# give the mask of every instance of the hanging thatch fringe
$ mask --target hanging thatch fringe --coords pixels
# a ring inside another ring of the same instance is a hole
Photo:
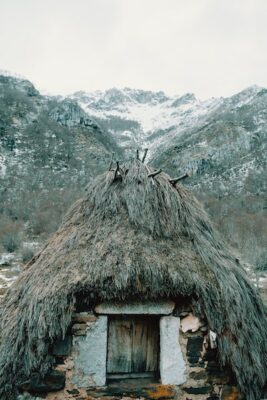
[[[247,400],[259,400],[261,389],[267,377],[267,343],[266,339],[267,325],[266,311],[254,287],[248,280],[241,261],[236,262],[236,257],[213,228],[206,214],[193,195],[180,185],[172,186],[169,182],[170,177],[163,173],[158,176],[157,185],[148,176],[154,172],[137,159],[123,168],[128,170],[127,175],[123,174],[121,183],[114,185],[114,172],[109,172],[98,177],[91,185],[85,198],[76,202],[68,213],[59,229],[44,247],[27,266],[7,293],[0,307],[0,400],[14,400],[17,386],[34,371],[44,375],[54,363],[48,351],[55,339],[64,337],[70,323],[77,293],[84,293],[92,304],[96,301],[122,300],[135,298],[146,299],[175,298],[181,295],[194,296],[196,309],[204,313],[212,330],[217,333],[220,359],[222,364],[230,364]]]
[[[144,153],[142,160],[142,163],[144,163],[148,152],[148,148],[145,148]]]

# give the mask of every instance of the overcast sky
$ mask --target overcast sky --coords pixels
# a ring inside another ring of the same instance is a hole
[[[38,87],[54,94],[66,94],[79,90],[89,91],[123,86],[153,90],[163,90],[169,94],[181,94],[185,92],[193,92],[200,98],[230,95],[252,84],[267,86],[267,0],[0,0],[0,68],[24,75]]]

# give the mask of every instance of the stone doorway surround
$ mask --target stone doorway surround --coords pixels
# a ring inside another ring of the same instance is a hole
[[[160,343],[160,355],[159,370],[161,383],[168,385],[182,385],[186,380],[186,367],[179,341],[180,318],[172,315],[175,305],[173,301],[162,301],[152,302],[149,301],[145,302],[117,303],[101,303],[95,307],[95,314],[97,315],[94,322],[87,330],[85,336],[75,336],[73,342],[74,368],[72,382],[80,387],[97,387],[106,385],[107,355],[108,321],[108,315],[155,315],[159,316]]]

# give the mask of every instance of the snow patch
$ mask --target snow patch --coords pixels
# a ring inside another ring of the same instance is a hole
[[[5,156],[0,154],[0,176],[3,177],[6,175],[6,168],[7,170],[6,162],[6,158]]]

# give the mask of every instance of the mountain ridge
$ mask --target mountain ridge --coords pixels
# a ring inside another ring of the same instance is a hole
[[[158,146],[168,146],[168,141],[173,139],[172,138],[200,123],[205,120],[207,116],[219,109],[222,106],[240,107],[244,102],[244,96],[249,102],[248,97],[252,97],[263,89],[255,85],[245,89],[232,97],[225,98],[221,97],[204,100],[197,99],[193,93],[187,93],[182,95],[169,97],[163,92],[152,92],[126,88],[120,90],[112,88],[106,91],[98,91],[96,95],[94,93],[76,92],[68,97],[76,100],[88,115],[97,119],[121,144],[126,151],[132,151],[132,148],[138,146],[143,148],[150,147],[150,157],[157,151]],[[124,129],[125,121],[127,121],[131,131]],[[164,135],[160,133],[163,131]]]

